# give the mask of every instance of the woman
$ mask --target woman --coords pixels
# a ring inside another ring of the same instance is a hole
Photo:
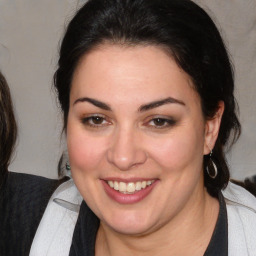
[[[19,255],[29,255],[29,250],[39,223],[50,197],[53,192],[63,180],[57,181],[31,175],[18,173],[8,172],[8,168],[15,143],[17,134],[17,127],[14,115],[13,107],[9,88],[5,79],[0,71],[0,156],[0,238],[0,255],[16,256]]]
[[[64,116],[64,129],[66,133],[72,179],[56,190],[48,205],[33,242],[30,255],[237,255],[255,255],[256,201],[253,196],[241,188],[229,182],[229,171],[224,152],[227,145],[235,142],[240,133],[240,124],[236,115],[236,105],[233,93],[234,89],[233,73],[226,49],[217,28],[207,14],[193,2],[186,0],[124,0],[89,0],[78,12],[69,24],[61,46],[58,70],[55,74],[55,85]]]
[[[36,216],[37,205],[33,205],[41,196],[34,196],[33,190],[29,190],[29,194],[20,196],[17,201],[8,204],[24,206],[17,223],[26,223],[23,229],[18,226],[18,235],[6,240],[11,244],[17,244],[15,249],[9,246],[6,255],[27,255],[31,245],[30,255],[175,255],[255,255],[256,199],[244,189],[229,182],[229,172],[224,153],[226,145],[235,141],[240,133],[240,125],[236,115],[233,75],[227,52],[217,29],[207,14],[190,0],[89,0],[78,12],[69,24],[61,46],[58,70],[55,75],[55,85],[64,115],[64,129],[66,133],[69,157],[72,179],[59,186],[52,196],[42,217],[42,209]],[[16,222],[9,229],[4,226],[3,230],[14,230]],[[50,196],[51,192],[43,197],[46,202]],[[23,198],[29,198],[29,204],[24,202]],[[37,229],[34,237],[32,230]]]

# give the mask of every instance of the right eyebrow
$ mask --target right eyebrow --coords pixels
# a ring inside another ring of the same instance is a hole
[[[79,98],[76,100],[75,101],[73,104],[74,105],[81,102],[88,102],[99,108],[103,109],[104,110],[111,111],[111,107],[105,103],[102,102],[92,98],[84,97],[83,98]]]

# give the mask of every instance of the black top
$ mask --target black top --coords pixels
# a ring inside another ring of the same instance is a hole
[[[95,252],[95,243],[97,231],[99,227],[99,220],[86,204],[83,200],[80,210],[77,222],[75,228],[69,256],[94,256]],[[228,256],[228,230],[227,213],[226,206],[223,195],[219,192],[219,198],[220,208],[218,217],[216,225],[211,239],[204,256]]]
[[[6,180],[0,191],[0,256],[25,256],[29,255],[30,248],[38,226],[48,202],[55,189],[64,181],[53,180],[37,176],[10,172],[8,175]]]
[[[69,256],[94,256],[95,252],[95,242],[97,233],[99,226],[100,221],[99,220],[86,204],[83,200],[81,205],[79,214],[77,222],[74,230],[72,242],[70,250]]]
[[[227,213],[225,201],[223,196],[221,192],[219,194],[219,198],[220,208],[218,217],[216,225],[210,242],[205,253],[204,252],[204,256],[228,256],[228,226]]]

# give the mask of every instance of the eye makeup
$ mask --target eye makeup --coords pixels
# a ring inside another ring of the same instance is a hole
[[[97,114],[93,114],[93,115],[84,116],[80,118],[81,123],[86,126],[93,128],[101,128],[107,126],[111,124],[104,115]]]

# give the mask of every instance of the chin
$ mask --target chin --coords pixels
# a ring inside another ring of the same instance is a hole
[[[112,215],[110,220],[105,220],[103,221],[108,227],[116,232],[121,234],[133,236],[137,236],[142,235],[148,233],[152,230],[154,225],[153,224],[151,219],[149,220],[145,215],[138,215],[130,214],[126,212],[125,214],[121,214],[121,216]]]

